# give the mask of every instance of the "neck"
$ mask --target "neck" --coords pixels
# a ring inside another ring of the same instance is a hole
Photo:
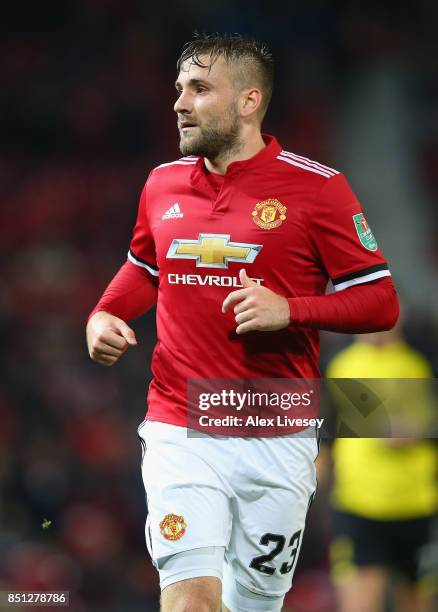
[[[228,151],[214,159],[210,159],[204,158],[205,164],[209,172],[225,175],[227,169],[230,164],[236,161],[243,161],[249,159],[254,156],[266,146],[259,129],[254,129],[248,134],[242,133],[240,144],[237,148]]]

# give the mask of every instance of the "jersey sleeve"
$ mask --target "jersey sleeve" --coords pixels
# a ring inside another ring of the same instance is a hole
[[[140,197],[137,219],[128,253],[128,259],[134,264],[141,267],[147,271],[152,278],[158,280],[159,272],[157,264],[154,240],[150,228],[147,211],[147,188],[148,182],[146,182]]]
[[[340,173],[327,180],[315,199],[314,206],[311,212],[310,227],[310,236],[323,266],[330,278],[336,291],[342,290],[352,286],[372,281],[390,275],[387,264],[372,232],[368,225],[360,203],[343,175]]]

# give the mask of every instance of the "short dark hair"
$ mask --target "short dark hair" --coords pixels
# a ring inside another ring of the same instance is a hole
[[[244,86],[253,82],[259,86],[262,92],[262,101],[261,108],[263,117],[267,109],[272,96],[274,73],[274,64],[272,55],[267,45],[252,38],[237,34],[215,34],[195,33],[193,39],[186,43],[177,62],[177,71],[179,72],[183,63],[190,59],[196,66],[207,67],[212,65],[218,57],[223,57],[227,63],[236,65],[239,70],[239,80]],[[203,63],[199,57],[203,55],[209,56],[210,64]]]

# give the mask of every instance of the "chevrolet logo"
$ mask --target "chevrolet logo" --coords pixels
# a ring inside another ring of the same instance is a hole
[[[174,239],[167,254],[167,258],[186,259],[192,259],[196,260],[196,267],[223,268],[228,268],[228,262],[253,263],[263,245],[243,243],[230,242],[230,235],[222,234],[214,234],[200,233],[197,240],[183,239]]]

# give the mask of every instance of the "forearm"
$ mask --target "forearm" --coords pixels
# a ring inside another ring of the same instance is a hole
[[[99,301],[89,316],[89,318],[98,311],[105,311],[125,321],[129,321],[137,318],[146,312],[156,303],[157,297],[157,287],[154,281],[146,270],[127,261],[120,269],[105,290]]]
[[[369,333],[391,329],[397,321],[399,310],[397,297],[393,283],[389,277],[385,277],[374,282],[354,286],[342,291],[322,296],[315,296],[291,298],[288,299],[291,317],[291,325],[295,325],[329,331],[345,333]]]

